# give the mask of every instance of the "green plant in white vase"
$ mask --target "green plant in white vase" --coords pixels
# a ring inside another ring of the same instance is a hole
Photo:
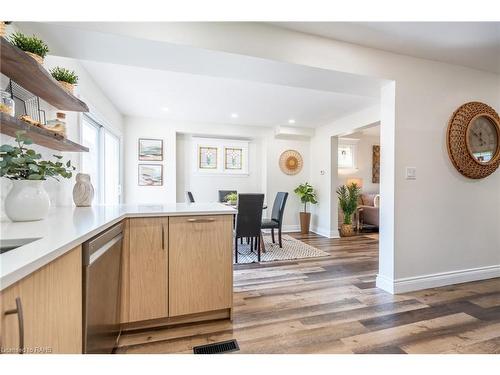
[[[27,221],[40,220],[47,216],[50,205],[50,201],[47,193],[44,188],[43,183],[49,177],[58,180],[58,177],[67,178],[71,178],[72,172],[75,168],[69,159],[66,163],[61,161],[62,156],[58,155],[53,155],[56,161],[42,160],[42,156],[34,150],[26,147],[34,142],[26,136],[24,131],[17,131],[15,140],[17,144],[14,146],[7,144],[0,146],[0,177],[8,178],[12,181],[13,185],[5,200],[5,210],[8,217],[13,221]]]

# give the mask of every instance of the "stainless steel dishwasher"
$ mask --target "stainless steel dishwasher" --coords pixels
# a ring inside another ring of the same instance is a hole
[[[120,267],[122,250],[123,224],[116,225],[83,244],[83,317],[83,347],[84,353],[111,353],[115,347],[120,332],[119,319],[120,275]]]

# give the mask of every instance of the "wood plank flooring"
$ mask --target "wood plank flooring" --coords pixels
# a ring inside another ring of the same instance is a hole
[[[329,239],[313,234],[303,236],[293,233],[294,237],[332,254],[328,257],[290,261],[234,266],[234,321],[216,321],[152,330],[135,331],[122,336],[116,353],[193,353],[191,347],[236,338],[243,353],[500,353],[500,278],[398,295],[392,295],[375,287],[378,259],[378,241],[376,235],[362,235],[347,239]]]

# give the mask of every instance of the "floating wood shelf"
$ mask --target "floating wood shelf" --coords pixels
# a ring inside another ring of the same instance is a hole
[[[10,136],[15,137],[17,131],[21,130],[26,131],[26,136],[33,140],[34,143],[45,147],[60,151],[71,152],[89,152],[88,148],[67,139],[48,130],[37,127],[15,118],[7,114],[0,112],[0,132]]]
[[[0,54],[1,58],[0,71],[7,76],[33,94],[39,97],[60,110],[69,111],[88,112],[89,108],[85,103],[63,89],[45,68],[39,64],[32,58],[20,49],[12,45],[4,38],[0,36]]]

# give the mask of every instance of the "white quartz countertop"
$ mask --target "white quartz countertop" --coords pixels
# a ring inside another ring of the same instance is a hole
[[[0,221],[0,239],[4,240],[34,238],[40,239],[0,255],[0,290],[4,289],[52,261],[63,254],[127,217],[207,215],[235,214],[237,211],[232,207],[218,203],[174,203],[171,204],[100,206],[86,207],[55,207],[51,209],[48,217],[44,220],[31,222],[20,222]]]

